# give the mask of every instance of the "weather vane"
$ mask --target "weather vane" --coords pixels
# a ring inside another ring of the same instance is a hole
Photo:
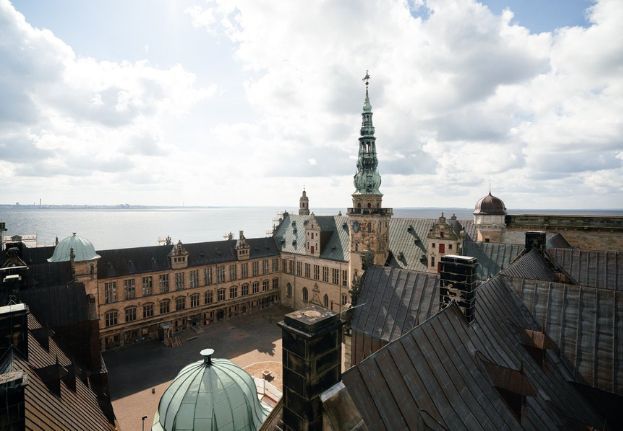
[[[370,78],[371,78],[369,74],[368,70],[366,70],[366,74],[363,78],[362,80],[365,82],[366,88],[368,87]]]

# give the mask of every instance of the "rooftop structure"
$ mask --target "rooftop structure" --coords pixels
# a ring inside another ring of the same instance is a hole
[[[153,422],[152,431],[175,431],[258,430],[272,409],[259,401],[256,386],[252,376],[229,360],[212,358],[214,351],[210,349],[205,349],[200,352],[204,358],[183,368],[169,386],[162,396]]]
[[[50,262],[64,262],[74,260],[78,262],[96,260],[100,257],[96,252],[93,244],[89,241],[73,233],[72,235],[61,240],[55,247],[53,255],[47,260]]]

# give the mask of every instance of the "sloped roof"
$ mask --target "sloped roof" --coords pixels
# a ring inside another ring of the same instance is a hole
[[[354,310],[352,322],[352,329],[381,340],[388,341],[395,340],[425,320],[439,309],[439,277],[435,274],[431,274],[394,268],[373,266],[367,269],[363,275],[360,295],[357,301],[358,306]]]
[[[306,254],[305,243],[305,225],[311,217],[315,218],[321,230],[321,245],[320,258],[325,259],[341,261],[348,261],[350,257],[348,218],[347,216],[332,216],[300,215],[285,213],[283,218],[273,235],[277,248],[283,252],[298,254],[302,255]]]
[[[58,358],[59,364],[64,367],[70,366],[71,362],[65,355],[53,339],[49,338],[49,351],[43,348],[30,332],[42,326],[30,313],[28,319],[28,361],[18,354],[7,351],[12,357],[5,361],[3,372],[21,370],[27,374],[28,380],[25,389],[25,430],[75,430],[79,431],[106,430],[116,429],[107,419],[100,407],[95,393],[90,389],[77,377],[75,382],[76,390],[70,389],[64,381],[60,382],[60,397],[50,392],[48,388],[35,370],[55,364]]]
[[[173,246],[154,246],[131,248],[103,250],[97,252],[101,257],[98,261],[98,278],[104,278],[116,277],[140,273],[163,271],[170,268],[169,254]],[[234,261],[237,260],[235,249],[236,240],[229,240],[182,244],[188,254],[188,267]],[[250,247],[250,258],[252,259],[279,255],[273,237],[264,238],[246,238],[247,243]]]
[[[539,325],[557,345],[574,371],[573,377],[580,382],[608,392],[623,395],[623,303],[623,296],[613,289],[596,288],[584,285],[576,285],[515,278],[509,280],[509,285],[522,300]]]
[[[502,270],[510,265],[521,253],[524,249],[523,244],[490,243],[480,242],[474,242],[467,239],[464,243],[462,254],[466,256],[475,257],[478,261],[477,273],[480,279],[486,279],[494,276]]]
[[[606,289],[623,291],[623,253],[618,251],[584,251],[577,249],[549,249],[548,253],[555,262],[577,283],[582,285]]]
[[[542,280],[547,281],[560,281],[550,262],[536,249],[531,250],[515,259],[510,265],[501,271],[501,274],[507,275],[513,277]]]
[[[369,429],[381,430],[416,429],[419,417],[426,416],[429,422],[450,430],[461,429],[488,430],[511,429],[555,430],[568,428],[572,424],[602,425],[601,420],[577,391],[566,380],[565,369],[552,353],[548,350],[548,368],[544,371],[521,344],[522,329],[538,329],[536,322],[522,310],[521,304],[501,276],[480,285],[476,292],[476,321],[468,326],[457,305],[452,304],[398,339],[390,343],[355,366],[343,373],[342,380]],[[487,372],[487,368],[506,367],[508,373],[523,377],[535,390],[534,395],[527,397],[520,424],[515,418],[494,386],[491,374]]]
[[[547,239],[546,244],[546,248],[550,249],[551,248],[572,248],[572,247],[561,233],[557,233],[551,237]]]

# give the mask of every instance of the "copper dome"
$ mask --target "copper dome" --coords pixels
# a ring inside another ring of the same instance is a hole
[[[475,206],[474,215],[506,215],[506,208],[504,202],[500,199],[494,196],[489,192],[489,194],[480,199]]]

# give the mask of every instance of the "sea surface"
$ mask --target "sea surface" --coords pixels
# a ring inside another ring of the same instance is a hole
[[[298,213],[296,208],[247,207],[193,208],[68,208],[49,208],[0,206],[0,222],[5,222],[7,231],[4,236],[37,234],[37,245],[53,245],[56,238],[60,240],[74,232],[91,241],[97,250],[157,245],[159,240],[169,236],[176,242],[180,240],[184,243],[221,240],[231,231],[236,239],[240,230],[244,231],[246,238],[268,236],[283,210]],[[394,208],[394,217],[437,218],[443,210],[448,218],[454,213],[460,219],[472,219],[472,209],[458,208],[443,209],[439,208]],[[565,214],[611,216],[623,216],[623,211],[596,210],[513,210],[512,214]],[[345,208],[314,208],[315,215],[335,215],[341,211],[345,215]]]

